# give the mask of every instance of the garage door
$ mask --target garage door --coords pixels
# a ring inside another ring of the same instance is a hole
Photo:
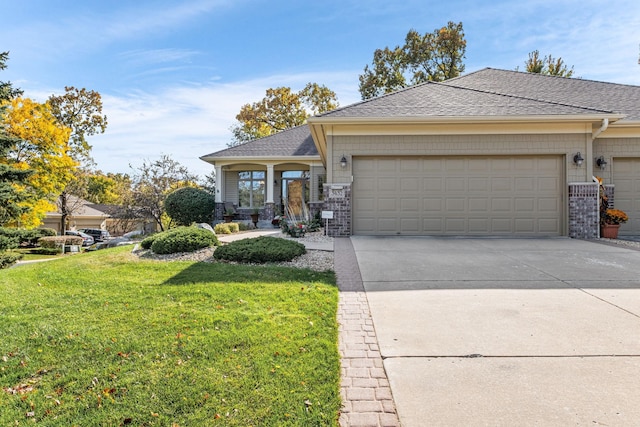
[[[560,235],[562,231],[563,162],[561,156],[483,157],[478,156],[468,157],[453,157],[353,158],[353,234],[372,235]]]
[[[612,163],[613,181],[615,185],[614,200],[615,207],[626,212],[629,217],[629,221],[620,227],[619,234],[624,235],[640,235],[640,196],[640,162],[640,158],[614,158]]]

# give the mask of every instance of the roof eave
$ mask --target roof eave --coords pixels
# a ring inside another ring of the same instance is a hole
[[[488,116],[422,116],[390,117],[332,117],[328,116],[318,117],[312,117],[308,119],[308,124],[314,127],[318,125],[361,124],[432,124],[457,123],[461,124],[466,123],[508,123],[553,122],[597,122],[607,118],[610,123],[623,119],[626,115],[614,113],[603,112],[601,113],[578,114],[564,115],[508,115],[500,116],[496,115]]]
[[[235,163],[251,161],[278,162],[307,161],[315,161],[319,160],[319,155],[308,155],[300,156],[296,155],[286,156],[251,156],[246,155],[242,156],[203,156],[199,158],[207,163],[224,162],[231,162]]]

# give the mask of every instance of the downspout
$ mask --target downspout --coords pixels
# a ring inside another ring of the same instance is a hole
[[[600,128],[594,133],[592,135],[592,140],[594,140],[603,132],[608,128],[609,124],[609,120],[610,119],[606,118],[602,120],[602,124]]]
[[[604,118],[602,121],[601,127],[592,134],[592,146],[593,148],[593,143],[598,136],[608,128],[609,122],[609,118]],[[601,191],[599,182],[595,176],[592,176],[594,181],[598,182],[598,189],[597,208],[598,228],[597,226],[598,233],[598,237],[602,237],[600,235],[600,191]]]

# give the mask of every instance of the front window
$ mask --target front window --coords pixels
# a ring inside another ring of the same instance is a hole
[[[265,171],[247,171],[245,172],[239,172],[238,188],[239,200],[239,207],[244,208],[260,208],[264,206],[265,198]]]

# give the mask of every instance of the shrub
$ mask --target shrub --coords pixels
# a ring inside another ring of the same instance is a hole
[[[155,233],[157,234],[153,234],[143,239],[140,244],[143,249],[151,249],[151,247],[154,241],[159,235],[159,234]]]
[[[185,187],[176,190],[167,195],[164,204],[167,215],[175,221],[179,225],[186,226],[195,223],[210,223],[215,206],[215,197],[207,191],[198,188],[190,187]]]
[[[276,237],[262,236],[261,237],[245,239],[232,242],[227,245],[217,248],[214,254],[214,259],[246,263],[255,263],[278,262],[289,261],[296,257],[306,253],[305,246],[297,242]]]
[[[46,248],[55,249],[63,245],[82,245],[83,241],[82,237],[76,236],[62,235],[64,236],[50,236],[42,237],[37,241],[42,247]]]
[[[253,225],[246,222],[239,222],[238,225],[239,231],[246,231],[251,230],[254,228]]]
[[[158,234],[151,245],[151,249],[154,253],[161,254],[168,254],[182,252],[192,252],[204,248],[218,245],[218,240],[216,235],[206,230],[195,227],[178,227]]]
[[[22,258],[22,254],[11,252],[4,252],[0,253],[0,269],[3,269],[9,267]]]
[[[219,223],[215,225],[214,230],[216,234],[230,234],[239,232],[240,228],[238,223],[232,223]]]
[[[49,228],[39,229],[29,229],[29,230],[17,228],[0,228],[0,237],[5,237],[15,242],[16,245],[36,245],[40,237],[53,236],[57,235],[55,230]]]

